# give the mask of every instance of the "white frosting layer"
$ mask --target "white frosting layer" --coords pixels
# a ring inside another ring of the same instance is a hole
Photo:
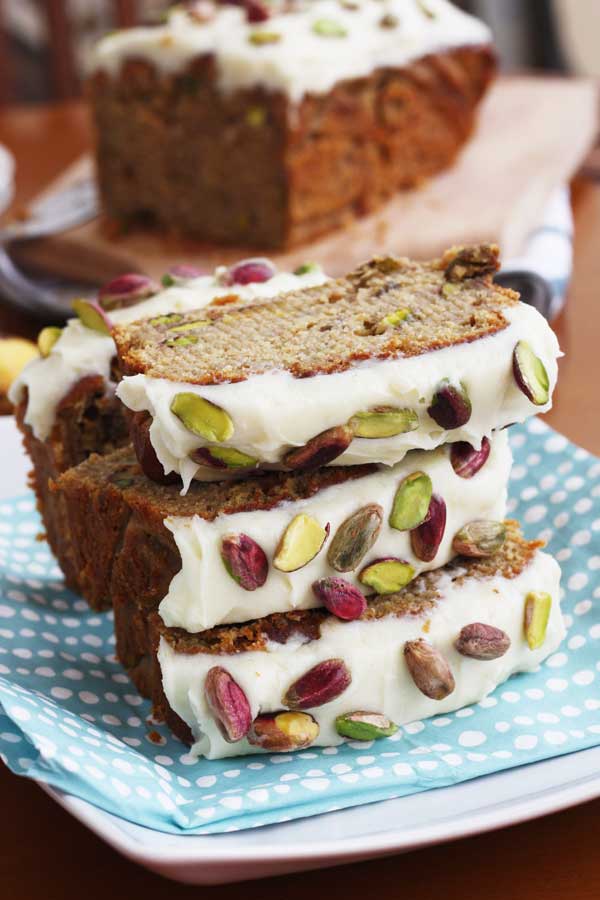
[[[129,29],[106,37],[97,45],[90,67],[117,74],[124,60],[140,58],[149,61],[162,71],[169,74],[183,70],[195,57],[214,54],[218,84],[225,91],[259,86],[285,93],[295,102],[306,93],[326,94],[338,81],[365,76],[381,66],[399,68],[424,55],[453,47],[491,43],[491,32],[482,22],[464,13],[445,0],[357,0],[355,9],[344,8],[338,0],[311,0],[294,12],[277,15],[258,25],[249,23],[242,7],[223,5],[210,22],[197,23],[182,10],[173,11],[164,26]],[[314,30],[315,23],[331,20],[345,32],[342,36],[324,36]],[[279,41],[259,45],[252,43],[248,37],[255,31],[266,31],[280,35]],[[397,17],[397,27],[382,27],[379,23],[384,15]]]
[[[343,623],[330,618],[322,627],[320,639],[303,643],[296,639],[284,644],[271,643],[266,650],[222,656],[177,653],[162,637],[158,652],[166,697],[177,714],[189,725],[196,740],[192,752],[212,759],[258,752],[244,740],[234,744],[225,743],[204,700],[204,680],[209,669],[216,665],[225,667],[247,695],[253,715],[281,710],[282,698],[289,686],[315,665],[329,658],[342,658],[351,671],[352,683],[336,700],[309,711],[321,726],[316,745],[330,745],[342,742],[334,727],[335,716],[357,710],[381,711],[399,725],[478,702],[515,672],[532,670],[559,645],[566,632],[559,606],[560,567],[548,554],[537,552],[529,566],[512,581],[498,576],[482,580],[467,578],[458,586],[445,574],[439,584],[443,599],[429,617],[384,618],[376,621]],[[401,652],[406,641],[423,637],[443,653],[452,668],[456,683],[455,691],[439,702],[426,697],[414,685]],[[477,620],[503,629],[512,641],[507,654],[493,661],[479,661],[461,656],[453,646],[462,627]],[[541,649],[530,651],[523,635],[524,600],[530,590],[550,592],[553,602],[545,641]]]
[[[310,587],[316,579],[337,574],[327,563],[328,546],[341,523],[349,516],[368,503],[379,503],[383,510],[383,526],[375,545],[359,564],[358,571],[375,559],[392,556],[411,562],[416,573],[445,565],[452,557],[452,538],[462,526],[476,518],[503,519],[506,505],[506,491],[512,459],[505,431],[493,437],[490,456],[478,473],[468,480],[454,473],[446,447],[430,452],[413,452],[393,469],[386,469],[353,481],[324,489],[310,499],[286,503],[271,510],[247,512],[220,516],[211,523],[199,518],[169,518],[164,522],[173,534],[182,559],[182,568],[174,578],[159,611],[165,623],[195,633],[223,623],[239,623],[273,613],[319,606]],[[431,477],[434,492],[442,496],[448,509],[445,533],[434,560],[426,564],[413,555],[409,533],[390,528],[388,519],[397,487],[403,478],[414,471],[424,471]],[[320,553],[302,569],[288,574],[270,565],[281,536],[292,519],[301,512],[312,516],[323,526],[330,523],[330,535]],[[248,534],[263,548],[270,562],[268,578],[262,587],[250,592],[243,589],[228,575],[220,556],[221,541],[224,534]],[[361,588],[355,571],[342,576]]]
[[[19,403],[24,390],[28,389],[28,406],[24,422],[31,427],[36,438],[43,440],[49,435],[53,425],[57,406],[70,389],[84,376],[99,374],[109,383],[111,361],[116,352],[113,339],[83,326],[79,319],[70,319],[48,357],[33,360],[22,372],[11,387],[10,398],[13,403]],[[111,312],[110,319],[116,324],[124,324],[144,318],[202,308],[219,296],[235,294],[245,301],[274,296],[282,292],[322,284],[326,279],[324,273],[318,268],[301,276],[280,272],[266,282],[253,284],[228,286],[221,283],[218,276],[220,268],[213,274],[188,281],[185,285],[170,287],[139,303],[124,309]]]
[[[557,378],[558,341],[544,318],[533,308],[523,303],[504,309],[509,326],[492,336],[412,357],[357,364],[344,372],[297,379],[285,371],[272,371],[241,382],[196,386],[140,375],[123,378],[117,394],[132,411],[148,410],[153,417],[149,437],[166,472],[177,471],[186,490],[192,478],[214,477],[214,471],[193,462],[188,455],[207,442],[186,429],[170,408],[174,395],[182,391],[193,391],[226,410],[234,422],[234,433],[228,444],[265,463],[277,464],[291,447],[301,446],[320,432],[348,421],[356,412],[378,406],[410,407],[419,413],[419,427],[414,431],[383,439],[354,439],[348,449],[334,461],[335,466],[373,462],[395,465],[410,449],[432,449],[448,441],[466,440],[477,446],[485,434],[551,408],[551,402],[543,406],[534,406],[516,385],[512,369],[512,353],[518,340],[527,340],[546,367],[552,392]],[[472,404],[472,415],[466,425],[448,432],[442,429],[426,414],[435,390],[442,379],[465,384]]]

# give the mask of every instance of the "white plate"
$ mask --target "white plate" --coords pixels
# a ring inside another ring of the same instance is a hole
[[[126,857],[168,877],[192,884],[224,883],[329,866],[397,853],[513,824],[559,810],[600,796],[600,751],[598,747],[429,792],[273,826],[214,836],[174,836],[133,825],[83,801],[42,784],[42,788],[69,812]],[[27,465],[13,421],[0,418],[0,499],[24,490]]]

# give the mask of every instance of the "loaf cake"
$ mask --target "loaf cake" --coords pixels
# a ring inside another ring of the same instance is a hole
[[[115,347],[107,325],[108,317],[116,323],[126,323],[145,315],[158,317],[204,306],[216,302],[226,308],[300,287],[318,284],[325,280],[322,270],[315,264],[302,266],[296,274],[278,272],[268,259],[250,259],[208,274],[188,265],[177,265],[164,275],[161,286],[143,275],[129,274],[115,279],[101,289],[96,300],[77,302],[78,317],[70,320],[64,329],[47,328],[40,333],[39,344],[44,358],[33,361],[13,383],[10,394],[27,451],[33,463],[32,482],[48,540],[71,588],[79,588],[78,573],[69,544],[64,540],[67,524],[61,495],[49,491],[49,482],[93,453],[106,453],[129,443],[129,415],[115,395],[116,382],[120,376],[116,368]]]
[[[364,742],[391,735],[402,724],[451,711],[479,701],[515,672],[532,670],[559,645],[565,633],[559,605],[559,566],[533,542],[523,541],[512,522],[504,549],[485,561],[463,560],[420,577],[401,592],[386,598],[372,598],[360,619],[349,624],[317,611],[304,612],[281,634],[276,623],[257,621],[250,636],[239,628],[221,628],[205,637],[165,628],[156,613],[153,618],[149,652],[155,710],[182,740],[193,745],[193,753],[213,758],[260,752],[285,752],[313,745],[335,745],[347,738]]]
[[[96,126],[99,187],[104,211],[110,219],[125,225],[140,222],[210,241],[266,248],[299,245],[373,210],[400,189],[414,186],[450,165],[474,128],[477,107],[493,76],[495,64],[488,27],[444,0],[249,0],[222,3],[200,0],[176,5],[163,25],[116,32],[102,40],[93,54],[88,92]]]
[[[123,617],[116,624],[121,643],[136,644],[142,656],[146,690],[153,698],[155,712],[196,754],[214,758],[264,751],[273,752],[300,749],[310,745],[338,745],[343,739],[370,740],[391,735],[402,724],[477,703],[515,672],[533,670],[558,647],[565,633],[560,607],[558,563],[539,549],[541,543],[524,541],[515,522],[506,522],[506,541],[497,553],[485,559],[458,558],[453,564],[421,575],[396,595],[370,596],[361,618],[347,623],[321,609],[272,616],[244,625],[223,626],[199,634],[166,627],[156,611],[145,618]]]
[[[428,452],[412,452],[396,467],[380,469],[374,466],[326,467],[307,473],[274,473],[237,482],[195,483],[183,498],[177,486],[158,485],[146,478],[128,449],[102,457],[96,456],[62,476],[53,489],[64,497],[70,526],[63,537],[74,549],[81,591],[94,608],[135,603],[148,607],[158,606],[164,623],[195,633],[223,623],[239,623],[277,612],[317,607],[329,601],[318,585],[334,578],[333,588],[347,585],[354,602],[361,603],[363,592],[394,593],[421,572],[444,565],[469,541],[488,548],[502,542],[507,486],[512,458],[504,431],[487,443],[488,455],[472,454],[469,466],[453,445]]]
[[[186,489],[192,479],[222,478],[272,468],[295,470],[318,465],[395,464],[411,449],[429,450],[449,441],[466,441],[477,447],[490,432],[549,409],[557,371],[558,343],[547,323],[536,310],[520,302],[517,294],[493,284],[492,276],[498,267],[498,249],[493,244],[451,249],[440,259],[425,264],[394,257],[375,258],[344,277],[233,310],[216,307],[171,318],[147,319],[113,329],[123,378],[117,393],[127,407],[139,414],[138,457],[151,478],[159,461],[159,474],[178,472]]]

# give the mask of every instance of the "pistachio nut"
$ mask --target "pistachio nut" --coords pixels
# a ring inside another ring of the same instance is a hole
[[[416,686],[425,696],[435,700],[442,700],[454,691],[455,681],[451,668],[442,653],[421,637],[415,640],[406,642],[404,649],[404,656],[411,676]]]
[[[61,328],[54,326],[47,326],[40,331],[37,340],[37,346],[40,354],[43,358],[48,357],[52,349],[61,336],[62,332]]]
[[[161,283],[165,288],[183,284],[208,274],[205,270],[189,264],[175,264],[162,276]]]
[[[330,38],[342,38],[347,36],[347,31],[343,24],[334,19],[328,18],[323,18],[316,20],[313,24],[312,29],[314,33],[320,36]]]
[[[422,523],[427,518],[432,495],[432,483],[430,477],[425,473],[418,471],[410,474],[403,479],[396,492],[388,522],[392,528],[403,531],[413,529]]]
[[[501,657],[508,651],[511,642],[509,636],[501,629],[494,626],[482,623],[471,623],[462,628],[454,646],[458,653],[466,657],[481,660],[492,660]]]
[[[345,572],[352,571],[359,563],[376,542],[381,530],[383,519],[383,510],[381,506],[373,503],[360,508],[343,522],[337,530],[331,542],[328,550],[327,559],[330,566],[339,572]]]
[[[450,458],[451,464],[456,474],[463,478],[471,478],[481,469],[486,462],[490,454],[491,446],[489,439],[483,436],[480,449],[476,450],[469,442],[455,442],[450,445]]]
[[[446,265],[444,276],[448,281],[457,283],[473,278],[479,278],[492,274],[499,269],[499,250],[496,244],[480,244],[459,246],[453,248],[444,254],[444,261]],[[425,0],[417,0],[422,4]]]
[[[472,409],[471,404],[466,388],[462,383],[458,386],[453,384],[447,379],[443,379],[438,386],[433,396],[431,404],[427,410],[430,417],[442,428],[446,430],[451,430],[461,427],[469,421]]]
[[[348,422],[356,437],[371,439],[386,438],[416,430],[420,424],[417,413],[409,408],[398,408],[390,406],[380,406],[368,410],[356,412]]]
[[[321,267],[316,263],[312,262],[305,262],[297,267],[294,271],[293,274],[297,276],[300,276],[314,272],[319,271]]]
[[[410,314],[410,309],[406,308],[400,308],[383,317],[378,324],[376,328],[376,333],[382,333],[390,327],[396,327],[402,324],[407,319]]]
[[[370,741],[388,737],[397,732],[398,726],[383,714],[365,711],[354,711],[336,717],[335,724],[336,730],[340,735],[356,741]]]
[[[480,558],[493,555],[501,549],[506,539],[506,528],[503,522],[491,520],[473,520],[461,528],[453,538],[452,549],[456,554],[474,558]]]
[[[84,326],[89,329],[110,337],[112,326],[112,322],[104,310],[97,301],[80,298],[73,301],[72,308]]]
[[[157,456],[149,434],[152,418],[146,411],[134,413],[131,420],[130,433],[134,451],[140,467],[146,476],[153,481],[160,484],[172,484],[179,481],[179,475],[175,472],[165,473],[164,468]]]
[[[206,701],[225,740],[229,743],[237,742],[247,735],[252,723],[251,708],[245,693],[226,669],[220,666],[214,666],[207,673],[204,684],[204,692]]]
[[[308,564],[320,551],[329,533],[329,525],[323,526],[312,517],[306,514],[298,514],[288,525],[277,547],[273,561],[274,567],[283,572],[290,572],[298,570]]]
[[[194,461],[202,465],[214,468],[244,469],[255,467],[258,463],[258,459],[250,456],[232,447],[224,447],[216,446],[196,448],[191,455]]]
[[[283,705],[292,709],[304,709],[318,707],[330,702],[342,694],[351,683],[351,673],[342,659],[332,658],[317,664],[294,682],[288,689],[282,700]]]
[[[164,342],[167,347],[191,346],[198,343],[198,336],[194,335],[183,335],[170,339]]]
[[[348,426],[336,426],[321,433],[310,440],[303,446],[290,451],[283,457],[283,462],[286,467],[293,470],[300,470],[318,467],[326,465],[342,454],[350,444],[354,436],[352,429]]]
[[[539,648],[544,644],[552,605],[552,597],[548,592],[532,591],[527,594],[525,602],[524,617],[524,631],[527,642],[530,649],[534,650]]]
[[[198,319],[200,320],[195,320],[179,325],[174,325],[169,328],[169,333],[176,334],[184,333],[197,330],[209,325],[210,321],[206,319]]]
[[[310,746],[317,739],[320,730],[318,724],[312,716],[303,712],[296,712],[282,711],[259,715],[254,721],[247,735],[248,742],[252,745],[271,752],[285,752],[302,749]]]
[[[418,559],[424,562],[431,562],[436,555],[445,532],[446,522],[446,503],[439,495],[433,494],[430,503],[426,519],[418,526],[410,531],[410,538],[412,551]]]
[[[346,621],[351,621],[359,618],[366,609],[366,599],[359,589],[340,577],[325,577],[313,583],[312,588],[319,603],[340,619]]]
[[[222,277],[225,283],[231,285],[238,284],[243,285],[253,283],[262,283],[271,279],[276,273],[276,267],[270,259],[263,257],[256,257],[242,260],[225,270]]]
[[[258,30],[251,32],[248,36],[248,41],[254,45],[261,46],[279,42],[281,39],[281,34],[277,32],[262,30]]]
[[[533,351],[530,345],[525,341],[521,340],[516,345],[513,352],[513,372],[515,380],[519,388],[534,405],[543,405],[548,402],[550,394],[548,373],[542,361]]]
[[[101,287],[98,293],[98,302],[105,311],[112,311],[129,307],[138,303],[157,293],[159,289],[158,285],[149,277],[138,273],[127,273],[113,279]]]
[[[268,573],[268,561],[265,553],[258,543],[246,534],[241,533],[223,536],[221,547],[221,557],[228,573],[240,587],[247,591],[253,591],[265,584]]]
[[[368,564],[359,574],[359,580],[364,584],[374,589],[377,594],[390,594],[395,593],[407,585],[415,576],[415,568],[404,560],[390,557],[376,560]]]
[[[157,327],[163,325],[171,325],[175,324],[183,319],[183,315],[178,313],[171,313],[169,314],[161,315],[153,318],[149,320],[149,324],[154,327]]]
[[[196,394],[192,392],[180,392],[174,396],[170,408],[173,413],[182,423],[186,429],[208,441],[221,442],[228,440],[234,434],[234,428],[232,420],[225,410]]]

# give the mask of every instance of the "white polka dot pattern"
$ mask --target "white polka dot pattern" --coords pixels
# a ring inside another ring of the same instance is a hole
[[[535,673],[515,677],[475,706],[405,726],[389,739],[283,755],[247,757],[220,761],[194,761],[187,749],[150,718],[149,704],[136,694],[115,658],[111,616],[91,613],[85,603],[64,588],[59,571],[46,547],[35,539],[40,526],[30,497],[0,504],[0,756],[17,773],[45,781],[137,823],[168,832],[218,833],[273,823],[445,785],[600,743],[600,462],[535,420],[510,430],[515,459],[510,507],[530,538],[542,534],[563,567],[564,610],[569,633],[562,647]]]

